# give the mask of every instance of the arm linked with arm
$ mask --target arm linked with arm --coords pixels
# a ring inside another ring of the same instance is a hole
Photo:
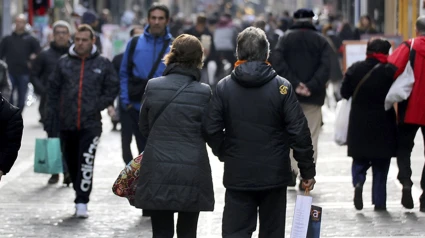
[[[291,85],[286,85],[288,88],[288,93],[285,97],[283,104],[283,108],[282,115],[283,116],[286,130],[289,136],[289,144],[291,149],[293,149],[293,154],[295,159],[298,163],[301,175],[303,179],[310,179],[314,178],[316,173],[313,155],[314,154],[310,131],[308,125],[306,118],[300,106],[294,91]]]

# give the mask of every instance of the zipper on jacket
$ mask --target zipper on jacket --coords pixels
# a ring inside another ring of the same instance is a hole
[[[81,128],[81,116],[82,92],[83,81],[84,73],[85,58],[82,59],[82,60],[80,72],[79,84],[78,99],[77,119],[77,130],[80,130]]]

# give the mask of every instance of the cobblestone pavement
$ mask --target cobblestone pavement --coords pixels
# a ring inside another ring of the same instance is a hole
[[[104,115],[104,130],[98,150],[94,175],[94,187],[89,206],[90,218],[86,220],[72,219],[74,193],[72,189],[59,185],[47,186],[49,176],[33,172],[33,155],[35,138],[46,137],[38,121],[36,105],[25,109],[25,130],[23,142],[19,157],[11,173],[4,177],[0,183],[0,237],[137,237],[146,238],[151,237],[150,220],[141,216],[141,211],[130,206],[127,201],[112,194],[111,186],[124,164],[121,159],[120,136],[119,132],[111,132],[111,124],[108,117]],[[353,192],[350,173],[351,159],[346,157],[346,148],[335,145],[332,140],[333,120],[334,114],[324,109],[324,125],[319,145],[319,152],[317,184],[312,194],[314,204],[323,206],[322,237],[425,237],[425,214],[418,211],[420,191],[419,186],[420,174],[424,163],[422,139],[419,135],[413,155],[413,177],[415,184],[413,191],[415,198],[415,210],[405,210],[400,206],[401,188],[396,179],[397,165],[393,160],[388,183],[388,212],[374,212],[371,204],[370,183],[370,174],[364,190],[365,209],[356,212],[352,203]],[[210,153],[215,189],[216,207],[214,212],[202,213],[199,220],[198,237],[212,238],[220,237],[224,192],[222,181],[223,165]],[[288,205],[286,229],[288,238],[290,232],[295,198],[299,192],[293,189],[288,191]]]

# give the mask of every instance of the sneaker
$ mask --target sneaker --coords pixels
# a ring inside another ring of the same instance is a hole
[[[361,210],[363,209],[363,205],[362,194],[363,188],[361,184],[357,184],[355,187],[354,202],[355,207],[357,210]]]
[[[48,184],[54,184],[58,183],[59,179],[59,175],[57,174],[53,174],[55,175],[52,175],[48,181]]]
[[[412,209],[414,208],[414,204],[411,192],[411,187],[405,186],[404,186],[402,190],[402,197],[401,202],[403,206],[407,209]]]
[[[87,204],[79,203],[75,205],[76,208],[75,217],[84,219],[89,217],[87,208]]]

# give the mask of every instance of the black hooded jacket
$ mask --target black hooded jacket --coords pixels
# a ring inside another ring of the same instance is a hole
[[[43,95],[46,93],[47,87],[48,79],[50,75],[54,70],[57,63],[60,58],[68,52],[69,46],[64,47],[60,47],[55,44],[55,42],[51,42],[49,48],[41,52],[32,63],[31,76],[31,82],[34,86],[35,90],[38,94]]]
[[[90,128],[102,128],[100,111],[112,104],[118,94],[119,88],[119,80],[111,62],[107,59],[99,55],[96,47],[94,45],[91,55],[84,59],[80,58],[74,51],[74,46],[71,46],[67,55],[61,58],[58,62],[55,69],[49,78],[47,97],[47,114],[45,126],[46,132],[54,134],[57,133],[53,128],[55,128],[55,119],[59,117],[60,130],[78,130]]]
[[[284,36],[280,38],[272,57],[272,64],[278,74],[290,81],[295,89],[300,83],[304,83],[310,90],[312,96],[306,97],[298,95],[298,100],[302,103],[312,104],[322,106],[324,102],[326,94],[326,82],[330,79],[331,65],[331,48],[327,40],[316,29],[310,22],[296,22]]]
[[[282,77],[278,76],[271,66],[263,62],[246,62],[236,67],[230,76],[226,77],[218,83],[207,113],[204,123],[204,130],[205,138],[215,154],[224,163],[224,176],[223,183],[226,188],[242,190],[262,190],[286,186],[292,179],[289,151],[292,148],[303,178],[310,179],[315,176],[315,166],[313,160],[313,150],[311,138],[306,119],[298,102],[296,96],[290,83]]]

